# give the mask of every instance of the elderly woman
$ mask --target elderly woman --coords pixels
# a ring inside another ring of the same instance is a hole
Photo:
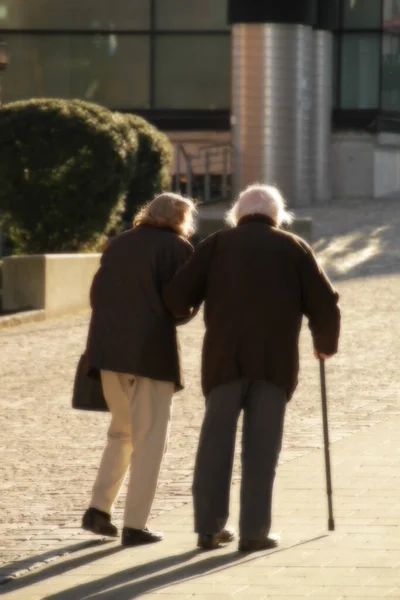
[[[82,528],[98,534],[116,537],[119,533],[111,521],[112,509],[128,469],[130,473],[125,507],[122,545],[133,545],[161,541],[162,534],[149,531],[146,526],[154,497],[161,464],[168,437],[173,393],[183,388],[176,331],[176,323],[164,306],[161,297],[162,289],[194,251],[187,239],[194,231],[195,206],[192,201],[175,194],[163,193],[142,209],[135,219],[133,229],[113,239],[102,257],[101,264],[92,284],[91,295],[92,317],[88,336],[87,358],[90,371],[100,373],[104,396],[112,416],[108,434],[108,440],[93,489],[90,505],[83,518]]]
[[[299,364],[298,343],[303,314],[308,317],[316,355],[326,359],[337,352],[340,322],[338,295],[319,266],[310,247],[301,239],[280,229],[281,224],[291,222],[292,216],[286,212],[283,198],[276,188],[264,185],[253,185],[244,191],[228,215],[228,220],[232,228],[217,233],[200,244],[193,256],[164,290],[164,300],[174,316],[183,316],[204,300],[206,332],[203,351],[202,380],[206,403],[206,411],[201,433],[195,469],[193,488],[196,530],[200,548],[211,549],[219,545],[218,534],[225,525],[229,512],[229,496],[237,423],[242,408],[244,412],[242,447],[242,475],[239,550],[253,551],[275,547],[279,541],[270,534],[272,493],[276,467],[281,447],[286,404],[293,394],[297,383]]]

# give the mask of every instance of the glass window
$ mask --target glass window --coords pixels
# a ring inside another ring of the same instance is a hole
[[[346,109],[367,109],[378,108],[379,104],[380,47],[380,36],[377,34],[349,34],[343,36],[342,41],[341,74],[341,108]]]
[[[395,36],[385,35],[383,41],[382,83],[382,109],[390,111],[400,111],[400,36]]]
[[[228,29],[228,17],[227,0],[156,0],[156,25],[157,29],[166,30],[217,30]]]
[[[333,53],[332,57],[333,65],[333,70],[332,93],[332,106],[335,110],[337,108],[338,90],[338,82],[339,60],[339,47],[338,38],[335,36],[333,39]]]
[[[230,76],[231,72],[230,63],[230,36],[218,35],[191,36],[187,35],[169,36],[159,35],[156,39],[156,54],[155,63],[156,67],[155,88],[156,108],[167,109],[227,109],[230,105]]]
[[[343,17],[344,22],[343,23],[345,29],[381,29],[381,2],[378,0],[344,0]]]
[[[4,37],[9,46],[10,56],[10,64],[3,81],[3,92],[4,102],[35,97],[49,97],[80,98],[99,103],[112,108],[147,108],[149,104],[149,69],[150,44],[147,36],[87,35],[30,35],[10,34]]]
[[[384,0],[384,22],[383,27],[385,31],[400,32],[400,0]]]
[[[52,30],[63,29],[120,29],[124,30],[135,29],[145,30],[150,28],[150,0],[0,0],[0,28],[19,29],[48,29]]]

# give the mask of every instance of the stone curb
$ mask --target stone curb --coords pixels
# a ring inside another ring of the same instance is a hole
[[[45,310],[33,310],[31,311],[26,311],[19,313],[11,314],[13,315],[0,316],[0,330],[5,328],[12,327],[42,321],[46,319],[46,315]]]

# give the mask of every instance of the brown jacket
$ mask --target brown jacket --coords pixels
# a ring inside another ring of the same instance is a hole
[[[90,374],[95,375],[102,369],[141,376],[157,380],[174,382],[179,390],[183,386],[175,321],[164,305],[161,297],[163,288],[193,252],[192,246],[172,231],[143,225],[114,238],[103,255],[100,267],[93,280],[91,291],[92,316],[88,335],[87,357]]]
[[[276,228],[268,218],[256,215],[242,219],[236,228],[218,232],[200,244],[191,259],[175,276],[164,291],[164,299],[172,314],[182,316],[188,313],[189,309],[205,300],[205,317],[206,331],[203,350],[202,369],[203,392],[208,395],[213,388],[239,379],[266,380],[285,390],[289,400],[297,385],[299,365],[298,343],[303,314],[307,315],[316,350],[327,355],[337,353],[340,325],[340,313],[338,305],[338,295],[317,263],[311,248],[300,238]]]

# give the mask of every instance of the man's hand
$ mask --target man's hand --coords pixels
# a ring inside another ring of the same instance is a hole
[[[317,360],[322,359],[322,360],[326,360],[330,359],[333,355],[326,355],[322,353],[320,353],[316,350],[314,350],[314,355]]]

